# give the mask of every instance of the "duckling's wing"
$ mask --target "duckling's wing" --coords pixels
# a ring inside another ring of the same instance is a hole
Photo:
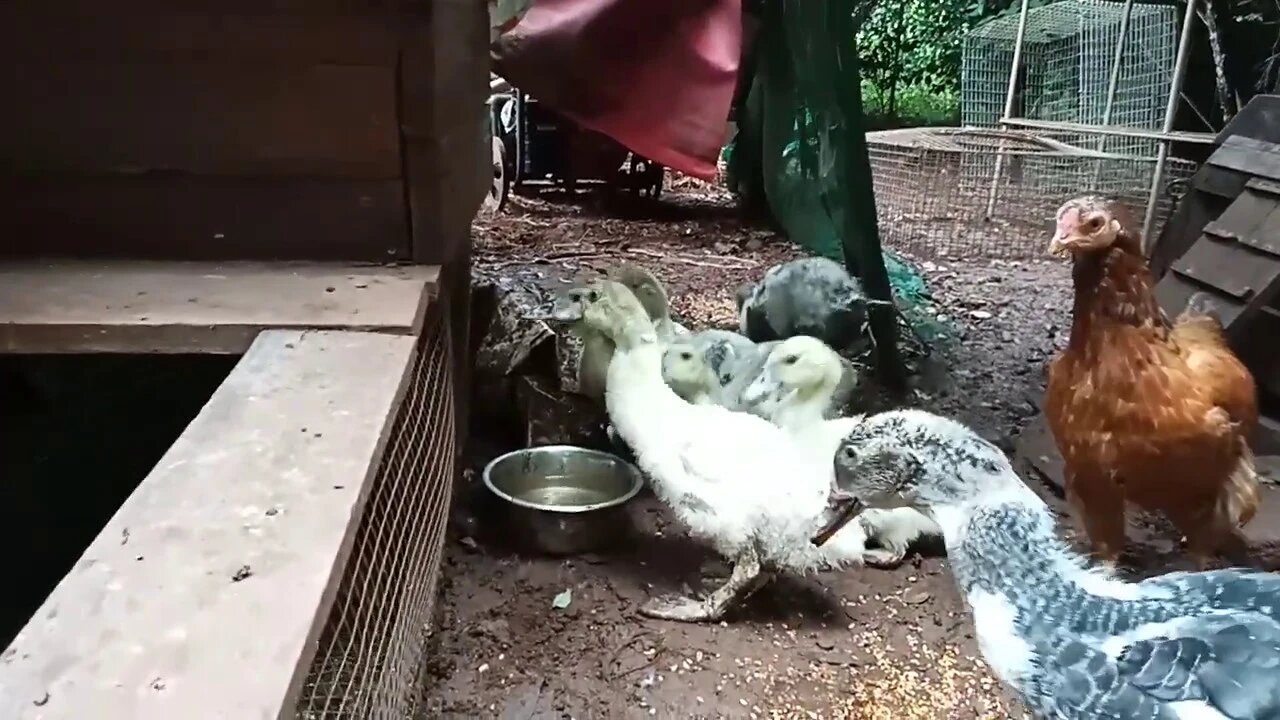
[[[1041,648],[1043,677],[1036,698],[1052,718],[1228,718],[1232,720],[1260,720],[1280,717],[1280,624],[1262,614],[1249,612],[1184,617],[1165,622],[1140,625],[1123,635],[1101,639],[1087,636],[1048,648]]]
[[[825,468],[818,466],[784,430],[759,417],[714,406],[700,407],[708,422],[699,423],[706,431],[685,439],[680,452],[680,461],[687,475],[708,487],[718,487],[744,501],[760,499],[774,495],[785,495],[790,488],[826,490]]]

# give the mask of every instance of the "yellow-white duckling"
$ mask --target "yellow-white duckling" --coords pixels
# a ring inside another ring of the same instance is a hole
[[[705,351],[689,340],[678,340],[667,347],[663,354],[662,367],[662,376],[667,385],[681,398],[690,403],[697,405],[716,405],[716,394],[720,387],[718,378],[705,356]]]
[[[616,347],[607,375],[606,406],[614,428],[635,454],[639,467],[649,475],[655,493],[697,537],[709,542],[734,564],[729,581],[705,598],[669,597],[652,599],[640,609],[646,616],[681,621],[717,621],[731,606],[761,586],[775,570],[802,572],[863,563],[865,536],[857,522],[846,526],[819,550],[809,541],[823,521],[833,471],[832,458],[816,459],[790,433],[760,417],[711,405],[694,405],[680,398],[662,379],[663,348],[642,305],[627,288],[613,281],[600,281],[582,316],[589,326],[612,339]]]
[[[654,324],[660,340],[670,342],[677,337],[689,335],[689,331],[683,326],[673,321],[670,316],[669,297],[664,286],[650,270],[634,263],[623,263],[609,270],[609,277],[630,289],[644,307],[647,314]]]
[[[663,376],[668,385],[682,398],[695,404],[715,404],[736,409],[735,404],[728,402],[726,388],[733,379],[736,367],[760,354],[758,346],[740,334],[724,330],[708,329],[680,338],[667,348],[663,361]]]
[[[555,297],[551,311],[552,319],[567,324],[570,331],[579,337],[582,342],[577,371],[578,394],[597,399],[603,399],[605,395],[607,370],[614,351],[614,343],[609,338],[588,326],[583,320],[583,313],[588,297],[596,291],[588,284],[577,284],[567,289]]]
[[[863,415],[831,419],[825,418],[832,399],[843,384],[847,384],[852,367],[822,340],[808,336],[794,336],[774,346],[765,361],[761,372],[744,393],[744,400],[754,412],[792,433],[814,456],[831,463],[843,439],[866,419]],[[877,567],[895,567],[903,561],[912,543],[925,536],[941,537],[941,528],[931,519],[910,507],[890,510],[876,509],[866,511],[858,517],[867,535],[877,540],[881,548],[866,551],[866,564]]]

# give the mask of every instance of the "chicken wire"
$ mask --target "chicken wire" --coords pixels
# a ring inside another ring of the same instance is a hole
[[[1063,0],[1029,10],[1024,38],[1022,88],[1016,101],[1013,116],[1048,121],[1120,126],[1155,130],[1161,128],[1177,49],[1177,9],[1172,5],[1133,4],[1110,118],[1104,123],[1111,72],[1124,12],[1122,3],[1096,0]],[[963,122],[968,126],[994,127],[1003,116],[1019,21],[1018,13],[1009,13],[980,24],[966,35],[962,49],[961,101]],[[1090,137],[1090,148],[1145,155],[1157,152],[1155,139]],[[1078,144],[1087,139],[1078,135],[1061,139]]]
[[[456,442],[450,329],[446,313],[437,308],[429,317],[421,339],[410,380],[379,465],[331,613],[320,639],[319,648],[302,691],[296,715],[301,720],[403,720],[412,716],[420,699],[429,628],[435,599],[453,480]]]
[[[1155,157],[1133,157],[1079,148],[1043,134],[970,128],[924,128],[867,133],[883,242],[892,249],[919,258],[967,258],[1030,259],[1044,256],[1056,210],[1069,198],[1085,194],[1109,196],[1127,204],[1138,218],[1145,213],[1150,180],[1155,167]],[[1154,233],[1159,232],[1196,169],[1195,163],[1169,157],[1157,206]],[[991,216],[987,217],[998,157],[1002,152],[1005,158],[995,190]]]

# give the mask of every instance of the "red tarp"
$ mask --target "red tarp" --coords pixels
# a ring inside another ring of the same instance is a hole
[[[680,172],[707,180],[714,180],[738,73],[742,42],[742,0],[536,0],[525,16],[494,45],[496,71],[518,88],[581,125],[611,137],[634,152]]]

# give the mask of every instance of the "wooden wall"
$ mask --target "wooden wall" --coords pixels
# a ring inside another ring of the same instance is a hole
[[[220,0],[121,0],[109,4],[81,0],[12,0],[0,8],[0,90],[9,110],[0,115],[0,229],[4,254],[223,259],[411,260],[444,265],[466,250],[466,230],[487,185],[488,164],[484,130],[488,61],[485,4],[471,0]]]

